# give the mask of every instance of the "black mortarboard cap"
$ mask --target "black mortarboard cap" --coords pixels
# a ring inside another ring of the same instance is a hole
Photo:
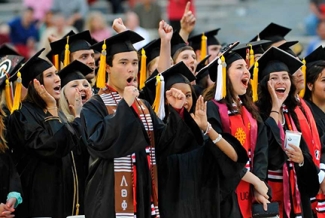
[[[105,40],[97,43],[91,46],[91,49],[93,49],[100,52],[102,51],[102,45],[103,45],[105,41],[107,47],[106,52],[107,50],[107,57],[112,56],[118,53],[133,51],[137,51],[136,50],[133,45],[134,44],[138,42],[143,40],[144,38],[138,34],[132,31],[128,30],[113,36]]]
[[[68,83],[73,80],[86,79],[86,77],[85,76],[93,71],[93,70],[86,65],[81,62],[77,60],[74,61],[65,67],[60,71],[59,70],[59,74],[61,81],[61,87],[63,87]]]
[[[196,68],[196,72],[198,72],[204,67],[207,65],[207,61],[210,57],[212,55],[208,55],[198,63]]]
[[[24,57],[15,55],[7,55],[1,58],[0,59],[0,88],[1,88],[5,85],[5,81],[7,77],[9,77],[9,81],[13,81],[18,77],[16,76],[19,69],[21,67],[24,60]]]
[[[92,39],[89,30],[87,30],[76,34],[74,34],[70,31],[69,33],[59,40],[50,43],[52,54],[57,54],[61,55],[60,59],[62,60],[64,59],[64,55],[65,47],[68,41],[69,47],[69,49],[70,53],[75,52],[81,50],[89,50],[91,45]],[[66,38],[70,37],[69,38],[69,39]]]
[[[179,34],[178,31],[175,31],[173,34],[171,41],[171,56],[173,59],[175,52],[176,54],[176,51],[183,47],[187,46],[186,42],[185,42]]]
[[[207,38],[207,46],[212,45],[220,45],[220,43],[216,37],[215,37],[220,29],[220,28],[205,32],[204,33],[204,34]],[[201,48],[202,34],[198,34],[200,35],[196,35],[189,38],[188,41],[191,47],[195,50],[200,50]]]
[[[297,56],[290,47],[298,43],[300,41],[288,41],[282,44],[283,45],[278,46],[278,48],[285,51],[290,54],[294,56]]]
[[[271,23],[261,31],[258,35],[254,37],[251,41],[256,41],[261,40],[263,39],[272,41],[272,43],[275,43],[285,39],[284,38],[291,30],[292,29],[273,23]]]
[[[280,49],[275,47],[271,47],[263,54],[257,62],[258,62],[259,75],[258,78],[259,81],[263,79],[266,76],[273,72],[287,71],[290,75],[296,72],[303,64],[302,62],[292,55]],[[254,65],[250,69],[251,74],[253,74],[254,69]]]
[[[8,55],[13,55],[20,56],[20,54],[14,50],[15,49],[10,46],[6,44],[3,44],[0,48],[0,57],[2,57]]]
[[[230,55],[231,50],[235,48],[239,43],[240,42],[236,42],[229,44],[223,48],[222,48],[220,57],[223,55],[225,58],[226,64],[227,62],[227,56],[229,59],[229,56],[232,60],[239,59],[243,59],[240,55],[236,53],[232,53],[232,55]],[[215,58],[215,59],[208,64],[208,65],[201,69],[198,73],[199,74],[203,71],[207,70],[209,72],[210,78],[214,83],[216,81],[218,65],[218,59],[220,58]]]
[[[174,65],[165,71],[160,74],[164,77],[165,85],[165,90],[169,90],[173,84],[179,83],[183,83],[190,84],[190,82],[194,81],[196,78],[193,74],[184,63],[183,61],[180,62]],[[155,85],[156,81],[155,77],[151,77],[153,78],[147,80],[145,86],[150,89],[152,94],[155,94]]]
[[[33,56],[28,60],[26,62],[21,68],[20,70],[22,79],[22,83],[24,86],[24,87],[28,88],[28,84],[35,78],[46,70],[52,67],[53,65],[49,62],[41,58],[39,58],[39,55],[46,49],[44,48],[39,51]]]
[[[240,44],[234,48],[231,52],[232,53],[234,52],[238,54],[245,59],[246,59],[247,51],[247,49],[250,49],[251,45],[255,55],[255,50],[258,49],[259,49],[259,47],[265,44],[268,44],[272,41],[268,40],[259,40],[261,41],[256,41],[245,43]],[[226,61],[227,63],[227,58]]]
[[[160,47],[161,41],[160,39],[156,39],[154,40],[153,40],[143,47],[144,50],[147,58],[146,60],[146,64],[148,64],[154,59],[160,55]],[[139,54],[141,54],[141,52],[142,48],[138,50]]]
[[[314,63],[312,62],[321,61],[319,60],[325,61],[325,51],[323,47],[321,46],[320,46],[311,53],[307,56],[305,58],[306,63],[307,67],[308,65]]]

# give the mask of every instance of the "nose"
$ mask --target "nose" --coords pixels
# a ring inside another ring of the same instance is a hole
[[[87,62],[88,66],[93,67],[95,64],[95,58],[91,55],[89,55],[87,59]]]
[[[248,74],[250,78],[250,74],[251,75],[249,70],[245,67],[244,70],[244,74],[247,75]]]
[[[78,86],[79,92],[85,90],[85,88],[83,84],[79,84]]]
[[[56,74],[55,77],[55,83],[62,81],[61,80],[58,74]]]

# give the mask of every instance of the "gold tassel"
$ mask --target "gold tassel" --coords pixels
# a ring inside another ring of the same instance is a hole
[[[79,215],[79,209],[80,205],[78,204],[76,204],[76,210],[75,215]]]
[[[99,88],[104,88],[106,83],[106,54],[107,56],[106,47],[106,40],[104,40],[102,47],[102,49],[100,57],[100,62],[98,72],[96,83],[96,86]]]
[[[226,67],[225,58],[222,54],[221,58],[222,72],[222,97],[223,98],[225,98],[227,93],[226,84]]]
[[[256,61],[254,66],[253,75],[253,79],[251,81],[253,98],[253,102],[256,102],[258,99],[258,74],[259,68],[258,70],[259,65],[257,61]]]
[[[69,36],[67,36],[67,42],[65,46],[64,61],[64,67],[68,65],[70,62],[70,58],[69,43]]]
[[[203,32],[201,39],[201,49],[200,60],[202,61],[207,55],[207,38]]]
[[[8,76],[7,76],[5,88],[5,96],[6,104],[8,108],[9,111],[12,111],[13,104],[11,94],[11,89]]]
[[[301,98],[303,98],[305,94],[306,82],[306,63],[305,59],[302,60],[303,66],[301,68],[303,74],[304,80],[304,88],[300,91],[299,96]]]
[[[156,114],[158,115],[159,109],[160,104],[159,106],[161,95],[160,91],[161,89],[161,83],[160,76],[159,73],[156,77],[156,90],[155,99],[153,104],[153,108]]]
[[[145,52],[145,51],[143,48],[141,51],[141,60],[140,73],[139,88],[140,90],[144,87],[146,79],[146,57],[147,59]]]
[[[249,67],[248,65],[249,68],[254,65],[255,59],[254,55],[254,51],[252,47],[252,45],[248,45],[250,46],[249,55]]]
[[[13,105],[11,112],[12,113],[16,110],[18,110],[20,105],[21,100],[21,96],[22,84],[21,74],[18,70],[17,77],[18,77],[17,80],[15,89]]]
[[[59,55],[57,54],[52,57],[53,61],[53,63],[56,69],[59,70],[60,70],[60,68],[59,63],[60,65],[59,60]]]

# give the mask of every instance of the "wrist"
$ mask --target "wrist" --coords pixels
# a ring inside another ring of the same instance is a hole
[[[209,133],[212,128],[211,124],[208,122],[202,126],[204,127],[200,129],[204,131],[205,131],[204,134],[205,135],[209,134]]]

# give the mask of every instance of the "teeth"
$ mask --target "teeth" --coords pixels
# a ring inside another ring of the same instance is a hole
[[[275,90],[280,91],[285,91],[285,88],[278,88]]]

